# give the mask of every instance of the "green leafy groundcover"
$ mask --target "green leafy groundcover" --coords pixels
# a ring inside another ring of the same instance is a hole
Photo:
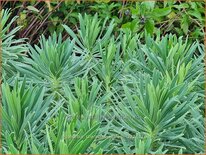
[[[81,12],[82,14],[87,13],[91,15],[98,13],[100,19],[104,19],[106,16],[110,20],[114,20],[115,25],[114,29],[115,31],[121,28],[123,31],[129,29],[133,34],[137,33],[143,37],[145,31],[153,36],[159,33],[163,35],[170,33],[176,34],[180,36],[184,35],[189,37],[189,41],[193,42],[197,39],[203,43],[204,41],[205,12],[205,5],[204,0],[193,1],[189,0],[185,1],[179,0],[152,1],[134,0],[62,0],[38,1],[34,0],[20,1],[0,1],[2,8],[12,8],[12,16],[16,15],[20,17],[14,22],[10,28],[11,30],[17,26],[21,26],[21,30],[15,34],[20,38],[29,38],[28,42],[33,45],[38,44],[39,34],[43,34],[47,36],[54,32],[63,34],[63,38],[69,36],[65,33],[63,33],[64,29],[62,23],[66,24],[71,28],[75,30],[78,23],[78,13]]]
[[[3,82],[1,86],[2,94],[2,153],[7,154],[77,154],[88,153],[95,154],[110,153],[143,154],[147,153],[158,154],[204,153],[204,89],[205,85],[204,72],[204,45],[196,41],[192,43],[188,42],[187,38],[170,34],[163,36],[150,37],[149,33],[145,33],[144,41],[139,35],[128,30],[114,32],[115,22],[107,19],[101,21],[97,15],[92,16],[79,14],[79,21],[77,31],[66,25],[61,25],[65,29],[64,33],[68,33],[68,38],[62,40],[62,35],[55,33],[47,38],[42,35],[38,45],[28,45],[25,39],[15,39],[15,33],[19,30],[19,26],[8,33],[9,26],[16,20],[16,16],[9,22],[10,10],[1,10],[1,28],[0,35],[2,39],[3,75]]]

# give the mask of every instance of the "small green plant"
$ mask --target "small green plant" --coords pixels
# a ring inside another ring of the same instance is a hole
[[[164,78],[166,76],[168,79],[168,81],[172,81],[172,79],[177,78],[177,83],[181,84],[186,81],[189,83],[196,83],[195,89],[193,90],[197,91],[198,87],[203,87],[204,71],[204,62],[202,61],[204,57],[204,53],[203,46],[197,42],[190,45],[187,40],[183,41],[182,37],[178,38],[173,35],[167,35],[160,40],[160,37],[154,40],[150,37],[146,37],[146,45],[140,45],[137,49],[139,52],[130,56],[137,58],[131,58],[132,64],[130,69],[139,71],[142,70],[148,74],[153,75],[155,70],[158,70],[160,75]]]
[[[117,107],[115,112],[121,123],[125,127],[125,131],[118,133],[123,137],[127,138],[124,132],[128,132],[133,138],[139,133],[139,139],[143,138],[144,140],[139,142],[139,145],[134,147],[134,149],[126,153],[151,153],[156,151],[162,146],[166,152],[164,153],[170,153],[177,152],[181,149],[187,151],[189,150],[196,153],[196,150],[204,150],[203,144],[204,139],[200,134],[204,128],[201,123],[198,126],[200,135],[196,137],[188,137],[185,133],[189,130],[186,130],[188,122],[194,119],[192,116],[194,112],[197,114],[202,110],[198,108],[203,104],[203,102],[197,105],[198,99],[200,95],[199,93],[194,93],[188,94],[189,90],[187,83],[181,84],[177,84],[177,78],[168,83],[166,79],[162,80],[156,77],[150,80],[150,76],[141,76],[137,79],[132,79],[133,82],[132,87],[128,88],[128,86],[124,85],[124,91],[125,97],[121,101],[116,103]],[[191,138],[190,142],[181,143],[182,139],[187,139]],[[198,132],[194,128],[189,132],[194,133]],[[148,145],[146,150],[142,150],[146,144]],[[187,147],[192,143],[193,148]],[[196,145],[197,142],[201,145]],[[198,121],[199,117],[195,119]],[[136,145],[135,140],[133,144]],[[148,137],[145,140],[144,137]]]
[[[71,118],[68,123],[68,119],[65,114],[60,112],[60,113],[55,122],[51,127],[46,126],[46,132],[49,148],[51,154],[78,154],[87,152],[88,148],[90,147],[98,133],[99,124],[98,123],[94,123],[91,127],[88,121],[84,120],[84,121],[80,123],[77,118],[78,117]]]
[[[44,36],[41,38],[40,43],[40,48],[39,46],[35,46],[35,50],[32,46],[29,46],[30,53],[30,57],[24,57],[24,64],[18,65],[16,67],[20,72],[21,74],[25,74],[33,82],[40,85],[44,85],[49,91],[62,93],[60,91],[60,90],[63,85],[68,84],[69,84],[71,79],[82,74],[84,74],[84,72],[87,68],[87,66],[83,58],[84,57],[77,57],[73,52],[74,41],[70,41],[69,39],[65,41],[62,41],[62,36],[60,35],[58,36],[54,33],[47,41]]]
[[[94,56],[99,53],[98,51],[99,47],[100,42],[102,47],[103,47],[108,44],[110,38],[114,27],[114,23],[112,20],[109,25],[105,30],[108,19],[106,18],[103,23],[103,25],[100,25],[100,21],[96,13],[94,17],[88,16],[90,15],[85,14],[84,19],[80,13],[79,15],[79,19],[80,29],[78,29],[78,35],[73,32],[68,26],[64,25],[63,26],[68,33],[71,37],[73,39],[75,39],[76,43],[77,43],[75,47],[77,53],[84,54],[89,54],[89,56]]]
[[[3,122],[2,120],[3,127],[2,130],[3,145],[7,141],[7,147],[2,147],[9,152],[13,150],[20,151],[25,150],[26,145],[25,140],[27,140],[27,135],[31,134],[37,137],[42,136],[41,130],[46,127],[44,126],[58,110],[61,106],[63,102],[61,101],[54,101],[52,96],[45,97],[45,88],[36,86],[34,88],[32,85],[26,86],[26,79],[20,83],[17,80],[15,83],[14,88],[10,88],[10,87],[6,82],[2,86],[2,106],[3,104],[2,113]]]
[[[15,34],[19,31],[21,27],[17,27],[12,30],[11,29],[11,25],[17,20],[17,16],[13,17],[9,22],[9,18],[11,18],[11,14],[10,10],[6,9],[7,10],[4,9],[0,11],[0,19],[1,17],[0,24],[0,37],[2,41],[1,45],[2,55],[2,64],[3,70],[2,70],[5,78],[9,78],[14,75],[16,74],[14,67],[18,62],[22,60],[22,58],[28,50],[28,49],[25,43],[25,39],[24,38],[20,39],[15,39]]]
[[[76,117],[80,119],[86,117],[87,115],[87,113],[91,113],[93,110],[95,114],[96,109],[101,109],[105,101],[105,99],[110,95],[108,94],[102,95],[101,84],[102,83],[98,83],[97,79],[94,79],[90,86],[90,81],[86,78],[82,79],[80,78],[76,78],[74,81],[74,87],[69,87],[68,85],[63,88],[67,103],[68,103],[68,112],[72,117]],[[99,121],[94,119],[96,118],[91,118],[95,121]]]

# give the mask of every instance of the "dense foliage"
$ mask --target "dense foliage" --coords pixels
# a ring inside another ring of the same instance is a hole
[[[115,3],[109,2],[94,4],[88,7],[74,2],[63,2],[58,6],[64,17],[60,17],[57,11],[48,16],[51,21],[55,18],[61,18],[59,22],[48,27],[46,37],[37,28],[35,34],[30,39],[26,38],[32,28],[30,24],[23,27],[17,26],[13,23],[22,23],[22,15],[24,11],[20,12],[20,17],[12,16],[11,10],[5,9],[1,10],[0,35],[2,42],[2,74],[3,82],[1,86],[2,98],[2,153],[7,154],[80,154],[84,153],[99,154],[121,153],[130,154],[164,154],[205,153],[204,118],[205,113],[204,100],[205,96],[204,59],[204,46],[201,38],[204,34],[203,6],[201,2],[191,2],[187,3],[175,2],[143,2],[131,3],[127,2],[122,6],[120,2]],[[27,9],[35,20],[43,19],[37,6],[46,7],[41,3],[31,6],[36,2],[31,2]],[[73,11],[66,18],[63,7],[72,6],[74,10],[86,8],[82,14]],[[45,3],[51,9],[60,2]],[[41,39],[37,42],[32,42],[34,36]],[[70,18],[72,23],[61,22]],[[117,11],[121,9],[120,18],[117,17]],[[31,19],[24,18],[25,22],[29,24]],[[27,35],[19,37],[23,30]],[[96,15],[95,10],[100,10]],[[18,2],[12,4],[18,6]],[[4,5],[12,5],[8,3]]]
[[[107,0],[70,0],[62,1],[58,0],[50,1],[32,1],[17,1],[13,2],[7,1],[0,2],[3,8],[12,8],[12,16],[18,15],[19,17],[15,23],[10,28],[12,29],[18,26],[22,26],[21,30],[16,35],[20,38],[29,38],[29,42],[32,44],[38,44],[39,34],[43,34],[48,36],[54,32],[60,33],[64,31],[62,24],[66,24],[74,30],[76,30],[78,23],[78,16],[79,12],[94,15],[96,12],[102,20],[106,17],[110,20],[114,20],[115,24],[115,31],[121,28],[124,30],[129,28],[133,34],[137,33],[143,37],[145,30],[149,33],[155,35],[161,34],[162,35],[169,33],[177,34],[179,36],[183,35],[188,37],[192,42],[197,39],[202,42],[204,41],[205,5],[204,1],[193,2],[189,1],[186,2],[173,0],[161,2],[162,1],[150,1],[140,2],[121,0],[117,1]],[[69,36],[63,33],[63,38],[67,38]]]

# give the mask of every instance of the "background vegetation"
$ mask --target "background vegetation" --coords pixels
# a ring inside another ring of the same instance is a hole
[[[205,109],[204,103],[205,93],[204,60],[204,2],[183,2],[179,1],[149,2],[113,2],[109,0],[91,2],[78,1],[33,2],[0,2],[3,7],[0,13],[0,37],[2,41],[2,77],[3,81],[1,85],[2,99],[2,154],[80,154],[84,153],[99,154],[121,153],[130,154],[168,154],[205,153],[205,127],[204,123]]]
[[[205,11],[204,1],[196,2],[186,1],[188,2],[177,1],[173,0],[161,2],[157,1],[135,2],[124,1],[114,2],[107,0],[82,1],[78,0],[58,1],[44,2],[29,1],[20,2],[22,1],[9,2],[5,1],[1,2],[3,8],[11,8],[12,16],[19,16],[18,20],[10,28],[12,29],[17,26],[22,26],[21,30],[17,33],[17,37],[22,38],[29,38],[29,43],[37,43],[40,35],[39,34],[49,35],[55,31],[58,33],[63,32],[63,28],[61,24],[69,25],[72,29],[76,30],[78,23],[78,13],[86,13],[92,15],[96,13],[103,19],[106,17],[110,20],[114,20],[116,24],[114,29],[130,29],[134,33],[142,34],[146,31],[153,35],[163,35],[170,33],[187,36],[192,40],[196,40],[197,39],[203,42],[204,38],[205,14],[204,9]],[[68,37],[65,33],[63,37],[64,38]]]

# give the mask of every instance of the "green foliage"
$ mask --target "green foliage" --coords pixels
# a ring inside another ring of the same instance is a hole
[[[27,144],[23,142],[28,138],[26,136],[30,134],[37,136],[41,136],[41,131],[45,126],[45,125],[53,115],[57,112],[59,108],[62,104],[62,101],[53,101],[53,96],[46,97],[45,92],[45,88],[36,86],[34,87],[30,85],[26,87],[26,79],[20,84],[17,80],[12,91],[10,87],[6,82],[2,86],[2,97],[3,95],[2,102],[3,106],[2,113],[3,120],[2,122],[3,126],[2,131],[3,139],[3,143],[6,141],[9,145],[5,148],[12,152],[12,150],[17,151],[24,151]]]
[[[97,77],[102,81],[104,82],[104,88],[108,94],[113,87],[113,85],[117,85],[118,83],[118,79],[120,76],[122,72],[124,67],[123,66],[122,61],[120,58],[120,46],[115,44],[114,39],[110,39],[110,43],[108,43],[107,47],[104,48],[106,49],[102,49],[101,44],[99,49],[100,51],[100,58],[101,56],[102,60],[95,61],[96,65],[94,68],[94,69],[96,72]]]
[[[96,123],[91,126],[88,121],[84,118],[83,122],[79,123],[76,117],[72,118],[68,123],[67,118],[63,113],[60,112],[59,116],[57,118],[49,129],[46,126],[46,132],[49,148],[51,154],[80,154],[85,153],[90,146],[94,140],[98,132],[98,128],[100,126]]]
[[[60,88],[67,83],[73,78],[78,75],[83,74],[87,66],[85,62],[84,63],[83,58],[75,56],[73,52],[74,41],[70,41],[69,39],[63,42],[62,40],[62,36],[60,34],[57,38],[57,34],[53,34],[47,41],[44,36],[41,38],[40,43],[40,48],[39,46],[35,46],[35,50],[32,46],[29,46],[30,54],[30,58],[24,57],[24,64],[17,65],[16,67],[20,72],[20,73],[28,76],[32,82],[37,83],[40,85],[44,85],[47,88],[53,92],[60,92]]]
[[[61,26],[61,32],[55,32],[49,37],[42,35],[38,44],[25,44],[24,39],[14,39],[14,35],[19,29],[10,30],[11,24],[15,21],[16,17],[9,22],[10,16],[9,10],[3,10],[1,24],[3,28],[0,32],[3,46],[3,82],[1,86],[2,94],[2,154],[161,154],[204,153],[205,149],[204,134],[204,108],[205,89],[204,66],[204,45],[199,41],[192,41],[189,36],[183,36],[191,30],[188,21],[192,16],[199,21],[202,15],[194,11],[202,7],[201,3],[185,3],[170,1],[166,2],[145,2],[127,3],[120,9],[123,13],[128,6],[133,7],[132,14],[133,21],[124,13],[120,17],[123,21],[111,20],[113,14],[109,13],[106,19],[102,21],[102,16],[87,14],[75,16],[77,28],[65,23]],[[182,23],[184,31],[173,34],[163,35],[161,27],[157,30],[156,22],[174,17],[175,8],[180,10],[192,8],[195,15],[185,14]],[[116,3],[98,1],[99,7],[111,10],[120,6]],[[29,5],[27,9],[37,15],[42,11],[37,6]],[[54,6],[60,2],[45,2],[48,12],[52,12]],[[146,17],[144,25],[140,25],[140,17]],[[65,2],[61,6],[70,5],[76,2]],[[83,2],[77,1],[81,8]],[[96,5],[90,8],[98,9]],[[116,30],[119,25],[122,29]],[[22,19],[27,20],[23,14]],[[8,71],[12,68],[12,74]],[[129,23],[124,24],[129,19]]]
[[[20,29],[20,27],[19,26],[15,28],[12,30],[10,30],[12,24],[16,21],[17,17],[18,16],[13,17],[9,22],[9,18],[11,18],[11,14],[10,10],[6,9],[7,10],[1,10],[0,15],[1,19],[0,24],[0,37],[2,41],[1,47],[2,53],[2,60],[3,74],[6,74],[5,77],[8,78],[16,74],[13,66],[19,62],[20,61],[21,61],[23,55],[26,55],[23,53],[27,52],[27,47],[25,43],[25,39],[24,38],[20,39],[15,39],[15,35]]]
[[[199,94],[197,93],[192,93],[188,94],[189,90],[187,83],[178,85],[176,79],[169,83],[165,80],[161,80],[154,77],[150,80],[150,76],[142,76],[137,79],[133,79],[133,84],[132,89],[124,85],[124,91],[126,100],[123,99],[122,101],[117,103],[116,113],[118,118],[120,118],[121,124],[125,127],[127,131],[131,136],[135,136],[135,134],[139,134],[141,139],[138,146],[134,141],[135,147],[137,150],[136,153],[152,153],[153,151],[157,151],[159,147],[163,147],[168,153],[178,152],[180,148],[186,151],[190,150],[194,153],[196,150],[200,150],[204,151],[204,138],[201,136],[194,137],[199,140],[181,143],[182,139],[189,139],[189,137],[185,138],[185,134],[188,122],[192,119],[192,111],[197,114],[201,111],[199,108],[203,102],[197,105]],[[199,134],[205,129],[200,123],[197,128],[201,128]],[[146,144],[147,144],[148,149],[140,151],[139,149],[143,149]],[[191,133],[196,132],[195,128],[194,130],[190,130]],[[134,153],[135,150],[130,150],[132,151],[127,153]],[[191,144],[194,148],[189,147]],[[196,145],[197,141],[197,142],[201,145]],[[122,133],[123,138],[125,134]],[[196,121],[199,119],[197,117]],[[148,137],[146,139],[143,137]]]
[[[14,12],[12,13],[20,17],[14,25],[23,26],[22,30],[18,34],[18,36],[23,37],[29,38],[29,42],[33,44],[38,42],[39,36],[37,33],[46,34],[52,34],[56,31],[58,34],[63,32],[62,23],[70,26],[70,28],[75,29],[78,27],[78,18],[80,11],[82,14],[86,13],[92,15],[98,14],[101,19],[105,19],[106,16],[110,21],[113,20],[116,26],[114,28],[117,32],[121,27],[124,31],[127,29],[131,30],[133,34],[137,32],[144,38],[145,29],[150,35],[157,35],[159,28],[162,35],[169,33],[180,35],[189,35],[189,40],[193,41],[198,38],[202,43],[204,40],[204,28],[205,24],[204,11],[204,2],[192,2],[174,1],[174,0],[162,2],[152,1],[139,2],[131,1],[124,1],[114,2],[110,0],[102,1],[97,0],[93,1],[69,0],[71,1],[55,1],[37,2],[33,1],[27,2],[16,2],[14,3],[6,1],[2,4],[3,8],[13,8]]]
[[[201,2],[190,2],[184,3],[186,2],[169,1],[171,2],[164,2],[164,4],[159,2],[136,2],[136,6],[130,5],[126,8],[130,11],[131,15],[131,19],[130,21],[123,24],[122,27],[124,29],[130,29],[133,33],[137,32],[144,33],[143,29],[146,29],[147,33],[151,34],[152,35],[157,34],[156,30],[160,29],[161,34],[172,33],[174,33],[180,35],[188,35],[191,39],[192,41],[192,38],[199,38],[199,40],[204,41],[200,38],[205,36],[204,35],[204,28],[203,30],[205,20],[204,17],[204,4]]]
[[[78,52],[82,52],[80,54],[85,53],[83,52],[88,53],[91,55],[97,54],[96,53],[99,47],[99,43],[101,42],[101,46],[103,47],[108,43],[114,26],[113,21],[111,21],[109,26],[107,28],[106,32],[104,32],[106,27],[107,19],[104,20],[104,23],[101,27],[96,13],[94,17],[91,17],[86,14],[85,13],[84,19],[81,14],[79,14],[80,28],[79,30],[78,28],[78,34],[76,35],[68,26],[64,25],[63,26],[70,36],[76,41],[77,45],[75,47]]]
[[[138,66],[139,69],[143,69],[146,73],[153,74],[153,70],[156,69],[160,71],[163,76],[167,75],[171,79],[175,78],[173,77],[178,76],[179,81],[177,82],[181,83],[185,79],[189,80],[193,80],[199,76],[204,76],[203,72],[204,71],[199,69],[201,68],[203,69],[204,64],[202,60],[203,60],[204,54],[203,47],[197,42],[192,43],[194,44],[188,44],[188,40],[184,41],[183,41],[182,37],[177,38],[176,36],[171,35],[167,35],[164,37],[160,41],[158,37],[155,41],[150,37],[146,37],[146,45],[140,45],[139,50],[140,51],[136,54],[138,58],[139,59],[134,59],[134,63]],[[142,56],[145,55],[146,59]],[[196,52],[198,51],[199,53]]]
[[[76,78],[74,81],[74,88],[68,87],[70,86],[66,86],[62,89],[64,89],[65,97],[67,98],[68,108],[68,113],[73,117],[77,117],[80,119],[81,119],[87,116],[87,113],[90,113],[91,116],[96,113],[98,108],[101,109],[102,105],[109,94],[106,94],[102,96],[100,96],[102,91],[101,88],[101,83],[98,82],[96,78],[91,84],[90,84],[87,78],[83,79],[79,78]],[[91,120],[97,122],[99,121],[94,119],[96,118],[91,118],[94,120]]]

